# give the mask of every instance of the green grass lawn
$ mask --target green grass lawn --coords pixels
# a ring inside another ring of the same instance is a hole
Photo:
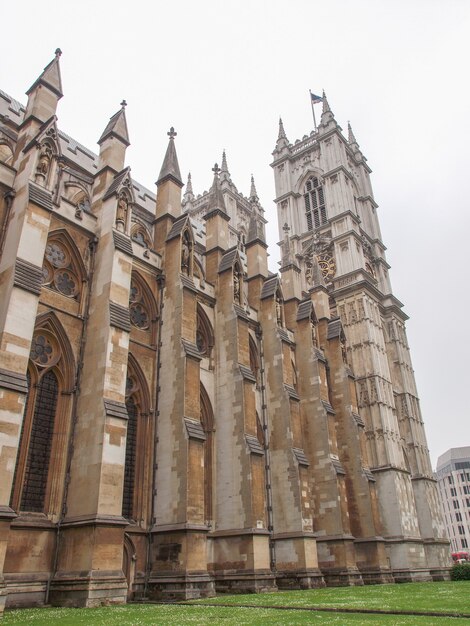
[[[24,626],[74,626],[83,625],[112,626],[168,625],[183,626],[187,624],[202,626],[220,624],[227,626],[302,625],[335,626],[440,626],[465,624],[470,626],[470,619],[463,618],[398,615],[374,615],[321,612],[301,610],[283,610],[263,608],[262,605],[298,607],[335,607],[339,608],[445,612],[470,613],[470,582],[436,583],[389,585],[297,591],[255,595],[222,596],[186,605],[132,605],[86,609],[41,608],[6,611],[1,626],[19,625]],[[204,605],[204,603],[229,603],[235,605],[229,607]],[[237,605],[250,604],[255,608],[245,608]]]
[[[466,613],[470,615],[470,581],[450,581],[438,583],[415,583],[380,585],[357,587],[333,587],[311,590],[279,592],[270,594],[219,596],[210,600],[211,603],[231,604],[270,605],[297,607],[326,607],[414,611]]]

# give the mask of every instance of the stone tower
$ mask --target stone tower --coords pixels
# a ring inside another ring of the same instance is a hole
[[[392,293],[389,274],[370,177],[371,171],[349,124],[347,138],[343,134],[323,93],[323,109],[318,129],[292,144],[288,141],[281,119],[272,163],[275,179],[279,233],[282,249],[281,273],[288,260],[298,268],[299,289],[303,293],[318,294],[320,290],[328,294],[330,315],[339,318],[345,335],[344,355],[354,381],[358,407],[358,416],[365,434],[365,458],[369,466],[369,480],[374,481],[387,556],[395,580],[410,580],[438,575],[440,568],[448,563],[448,548],[429,457],[405,329],[406,316],[402,304]],[[353,462],[353,452],[348,442],[348,434],[344,432],[345,438],[337,454],[344,464]],[[356,517],[362,524],[365,515],[356,508]]]

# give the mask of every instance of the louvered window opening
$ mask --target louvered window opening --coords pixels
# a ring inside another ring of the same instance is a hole
[[[37,512],[44,512],[45,499],[55,416],[58,393],[58,385],[56,375],[50,370],[40,380],[37,391],[28,452],[22,491],[20,509],[24,511]]]
[[[133,504],[135,476],[136,454],[137,432],[137,425],[138,411],[133,397],[132,396],[127,399],[126,404],[128,415],[126,450],[125,463],[123,496],[122,516],[130,520],[133,516]]]
[[[312,231],[327,222],[326,206],[325,205],[323,189],[319,182],[318,178],[312,177],[307,182],[305,187],[306,191],[304,198],[308,231]]]

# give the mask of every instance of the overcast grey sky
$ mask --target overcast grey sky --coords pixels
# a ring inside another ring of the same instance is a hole
[[[59,127],[92,150],[97,150],[96,141],[123,98],[129,103],[126,112],[132,145],[126,153],[134,178],[153,190],[166,147],[169,126],[177,130],[177,151],[184,180],[191,170],[195,194],[210,188],[213,164],[226,148],[229,168],[238,190],[247,195],[252,172],[270,225],[267,232],[273,271],[278,257],[273,175],[269,165],[281,115],[290,142],[313,130],[308,90],[318,93],[324,88],[338,123],[346,130],[348,119],[373,172],[372,179],[395,294],[403,302],[410,317],[408,332],[433,465],[440,454],[451,447],[470,445],[469,390],[470,386],[469,335],[466,325],[470,302],[469,253],[470,210],[468,195],[470,164],[467,143],[470,136],[469,106],[470,8],[469,0],[323,0],[188,1],[156,2],[91,1],[63,2],[25,0],[1,6],[2,23],[6,25],[0,39],[0,88],[25,104],[25,92],[60,47],[64,96],[58,108]]]

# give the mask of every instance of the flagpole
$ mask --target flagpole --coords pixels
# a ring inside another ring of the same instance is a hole
[[[312,112],[314,124],[314,128],[315,132],[317,131],[317,127],[315,115],[314,110],[314,105],[312,97],[312,93],[309,89],[311,108],[312,108]]]

